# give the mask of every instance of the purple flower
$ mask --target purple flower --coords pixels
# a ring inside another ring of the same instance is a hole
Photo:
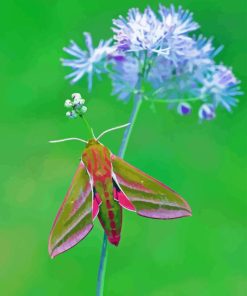
[[[180,5],[178,9],[176,12],[174,5],[172,5],[168,8],[164,7],[166,6],[160,5],[159,9],[159,13],[161,17],[162,23],[165,24],[167,32],[171,32],[176,35],[181,35],[186,34],[199,28],[199,25],[195,22],[193,20],[193,14],[187,10],[183,10],[181,6]]]
[[[183,55],[185,50],[189,50],[194,43],[194,40],[186,35],[189,32],[195,30],[199,27],[198,24],[192,21],[192,14],[187,11],[183,11],[181,6],[176,13],[174,6],[167,8],[160,6],[159,15],[156,15],[150,7],[145,9],[144,13],[142,13],[137,9],[130,9],[127,18],[120,16],[119,19],[113,20],[114,27],[113,30],[115,34],[114,37],[118,50],[133,52],[144,51],[151,53],[155,53],[159,55],[166,56],[176,62],[179,55]]]
[[[154,61],[153,67],[151,69],[148,78],[148,80],[151,84],[154,90],[153,94],[154,100],[156,95],[157,99],[158,98],[171,101],[175,99],[176,103],[179,99],[182,102],[187,99],[195,98],[199,96],[198,84],[195,80],[194,73],[189,72],[187,67],[186,62],[176,65],[171,61],[164,58],[159,55]]]
[[[63,66],[67,66],[72,68],[73,72],[66,76],[66,78],[72,78],[71,82],[75,83],[83,77],[87,72],[88,76],[88,87],[90,91],[92,87],[92,78],[94,73],[99,74],[106,72],[107,57],[115,51],[113,47],[109,46],[111,45],[111,39],[107,41],[100,40],[98,47],[94,48],[93,47],[91,35],[88,33],[84,33],[86,45],[88,50],[87,51],[83,50],[73,41],[71,41],[71,45],[69,47],[65,47],[64,51],[73,56],[73,59],[61,59]]]
[[[214,65],[211,67],[209,67],[208,71],[201,77],[199,77],[199,81],[202,85],[200,92],[200,99],[211,101],[214,106],[216,107],[219,105],[223,106],[226,110],[230,112],[232,106],[236,106],[237,102],[236,96],[242,94],[239,87],[239,82],[233,74],[231,70],[223,65]]]
[[[113,30],[115,34],[114,38],[116,41],[116,45],[119,50],[128,51],[140,51],[147,50],[153,52],[161,47],[164,38],[166,33],[165,27],[152,10],[150,7],[145,9],[144,13],[140,13],[139,9],[134,8],[129,10],[128,15],[126,19],[121,16],[117,19],[113,20],[114,27]]]
[[[222,50],[222,46],[216,49],[212,46],[212,39],[207,39],[200,35],[198,39],[195,39],[195,44],[191,51],[186,55],[180,58],[179,62],[175,64],[167,59],[167,57],[159,56],[154,59],[153,67],[151,69],[148,78],[154,89],[157,97],[172,101],[172,99],[181,101],[185,98],[196,100],[197,99],[214,106],[214,113],[218,106],[223,106],[227,111],[231,111],[231,107],[237,105],[237,100],[235,97],[242,94],[239,87],[239,81],[236,79],[231,70],[223,65],[216,65],[214,59],[215,56]]]
[[[197,37],[190,34],[200,27],[193,19],[192,13],[179,7],[175,9],[173,5],[167,7],[160,5],[157,14],[149,6],[142,12],[136,8],[130,9],[126,17],[121,16],[113,21],[113,43],[109,40],[105,42],[101,41],[98,47],[93,48],[91,36],[85,32],[86,43],[89,50],[83,51],[72,41],[70,48],[65,48],[66,52],[74,56],[74,59],[62,60],[63,65],[72,67],[73,72],[66,77],[72,79],[72,83],[76,82],[87,73],[89,78],[89,90],[92,86],[92,74],[108,73],[113,85],[113,94],[117,95],[119,99],[127,101],[138,93],[145,99],[149,101],[160,100],[167,103],[169,107],[175,107],[180,115],[188,115],[193,108],[186,102],[200,101],[202,105],[199,111],[200,118],[208,120],[215,118],[218,107],[222,107],[229,111],[238,104],[237,96],[242,94],[237,80],[231,70],[223,65],[217,65],[214,59],[217,54],[222,50],[223,46],[216,48],[212,44],[213,38],[207,39],[201,35]]]
[[[214,106],[211,104],[204,104],[200,107],[199,112],[199,118],[203,120],[211,120],[215,118],[216,117],[215,110]]]
[[[168,9],[164,6],[160,5],[159,12],[161,19],[162,23],[165,27],[166,35],[163,41],[162,47],[170,49],[168,55],[167,53],[167,58],[171,60],[176,64],[182,59],[190,53],[193,49],[195,42],[188,34],[190,32],[198,29],[199,25],[193,21],[193,14],[188,11],[189,10],[184,11],[180,6],[176,12],[174,5],[171,5]],[[162,53],[162,48],[158,50],[157,49],[157,53],[160,54]]]
[[[193,48],[189,51],[187,53],[184,60],[184,64],[178,66],[181,67],[179,68],[184,67],[184,71],[188,71],[192,73],[196,76],[200,75],[204,71],[208,71],[209,67],[210,67],[215,64],[214,59],[214,57],[223,49],[223,45],[215,49],[212,43],[212,38],[208,39],[201,35],[200,34],[198,38],[193,37],[195,42]]]
[[[119,62],[119,61],[115,62],[112,66],[113,67],[112,72],[110,75],[112,81],[113,89],[113,95],[118,95],[119,100],[129,100],[130,96],[135,92],[135,89],[138,79],[139,64],[137,59],[133,57],[126,57],[125,60]]]

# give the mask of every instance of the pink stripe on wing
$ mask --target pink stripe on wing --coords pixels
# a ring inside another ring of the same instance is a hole
[[[77,232],[70,237],[61,245],[53,250],[50,255],[51,255],[52,259],[53,258],[59,254],[64,252],[69,249],[73,247],[78,243],[89,233],[93,226],[94,225],[88,225],[81,230]]]
[[[80,208],[83,204],[90,193],[91,191],[91,185],[89,181],[86,187],[78,199],[74,201],[73,208],[73,209],[70,214],[70,217],[74,215]]]
[[[158,219],[173,219],[187,216],[191,216],[191,213],[185,210],[171,210],[160,209],[156,210],[139,210],[138,213],[139,215],[151,218]]]

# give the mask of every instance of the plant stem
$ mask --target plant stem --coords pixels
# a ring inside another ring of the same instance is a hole
[[[89,123],[85,117],[86,116],[81,115],[83,116],[80,116],[82,119],[88,131],[89,136],[92,138],[94,138],[93,130],[92,129]]]
[[[157,99],[153,100],[153,102],[158,103],[173,103],[182,102],[197,101],[201,99],[198,98],[190,98],[186,99]]]
[[[141,87],[141,83],[142,77],[140,74],[136,87],[137,92],[134,99],[134,105],[130,117],[129,121],[130,125],[125,129],[123,137],[120,148],[118,154],[119,157],[123,158],[126,151],[126,150],[129,140],[138,112],[139,112],[142,100],[142,95],[140,91]],[[96,295],[99,296],[103,296],[103,289],[104,283],[105,273],[107,258],[107,236],[104,232],[102,247],[101,252],[100,263],[98,272],[97,285]]]
[[[104,284],[105,274],[107,258],[107,236],[105,232],[104,233],[102,246],[101,253],[100,262],[98,271],[97,286],[96,295],[99,296],[103,296]]]
[[[132,130],[139,110],[142,102],[142,100],[140,97],[140,95],[137,95],[134,101],[134,105],[132,111],[129,121],[131,124],[125,129],[123,137],[120,148],[119,149],[118,156],[122,158],[123,158],[127,147]]]

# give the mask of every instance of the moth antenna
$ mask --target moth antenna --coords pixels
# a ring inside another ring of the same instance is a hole
[[[106,133],[119,129],[124,128],[130,125],[132,123],[126,123],[128,124],[121,125],[110,129],[106,130],[99,135],[96,140],[98,140],[103,137]]]
[[[49,143],[58,143],[68,141],[79,141],[87,144],[88,142],[82,139],[78,138],[64,138],[66,139],[54,140],[49,141]]]

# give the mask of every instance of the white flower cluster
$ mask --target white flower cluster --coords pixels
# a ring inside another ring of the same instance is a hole
[[[74,118],[80,117],[87,111],[87,107],[84,105],[85,101],[86,100],[81,97],[80,93],[73,93],[72,96],[72,100],[68,99],[65,102],[65,107],[72,110],[70,110],[66,112],[66,116],[71,119],[76,119]]]

